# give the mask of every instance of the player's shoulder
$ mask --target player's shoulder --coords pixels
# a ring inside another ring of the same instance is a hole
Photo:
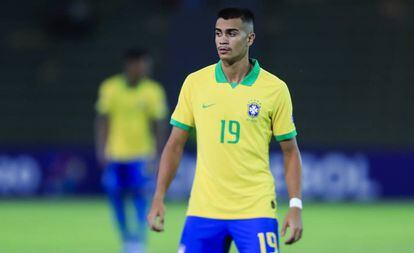
[[[101,86],[111,87],[115,86],[119,86],[120,85],[124,82],[124,78],[123,78],[122,74],[117,74],[110,76],[103,80]]]
[[[141,93],[148,95],[149,96],[150,96],[158,94],[162,94],[165,93],[164,87],[163,87],[161,83],[156,80],[149,77],[145,77],[141,82],[139,85],[142,87],[140,89]]]
[[[287,88],[287,84],[284,81],[274,74],[262,68],[261,67],[260,72],[259,80],[261,84],[267,87],[275,89],[283,89]]]
[[[103,80],[100,86],[100,90],[107,91],[112,91],[116,89],[121,86],[123,82],[123,78],[121,74],[115,74]]]
[[[213,64],[212,64],[197,70],[189,74],[186,79],[189,80],[196,80],[201,79],[205,80],[207,78],[214,78],[215,74],[214,76],[216,64],[217,63]]]
[[[154,79],[149,77],[145,77],[142,81],[142,85],[148,88],[153,89],[162,89],[162,84],[158,81]]]

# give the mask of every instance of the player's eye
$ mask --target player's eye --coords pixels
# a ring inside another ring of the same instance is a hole
[[[238,33],[236,32],[230,32],[229,35],[230,37],[234,37],[237,36]]]
[[[219,37],[220,35],[221,37],[221,32],[216,31],[215,34],[215,35]]]

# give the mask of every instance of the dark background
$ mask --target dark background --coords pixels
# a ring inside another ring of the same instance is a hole
[[[0,29],[2,34],[0,42],[1,67],[0,84],[0,141],[2,145],[92,145],[94,108],[98,86],[102,80],[121,69],[121,54],[125,48],[133,46],[149,48],[155,58],[154,78],[162,82],[167,91],[170,107],[174,107],[179,89],[185,76],[201,67],[217,61],[213,33],[216,11],[226,5],[226,1],[135,1],[130,0],[112,1],[50,1],[46,0],[30,1],[2,1],[0,11]],[[296,123],[301,145],[308,147],[407,149],[413,148],[414,68],[414,2],[393,0],[375,1],[286,1],[227,1],[252,8],[257,16],[256,28],[257,38],[251,56],[259,60],[262,66],[288,83],[293,97]]]

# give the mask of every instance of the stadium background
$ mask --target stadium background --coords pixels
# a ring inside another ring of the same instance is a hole
[[[171,109],[175,104],[181,83],[188,73],[217,60],[213,39],[213,27],[216,11],[225,6],[245,6],[254,10],[257,17],[256,28],[257,38],[251,55],[260,60],[261,66],[277,75],[288,83],[293,97],[295,121],[299,132],[298,141],[303,152],[305,209],[304,216],[305,233],[302,242],[291,247],[282,247],[283,252],[370,252],[409,251],[414,233],[414,188],[411,183],[414,176],[414,138],[411,132],[414,127],[414,70],[414,1],[405,0],[370,0],[362,1],[340,0],[285,0],[269,1],[171,0],[145,1],[120,0],[14,1],[4,0],[0,6],[0,68],[0,252],[12,253],[33,252],[59,253],[92,252],[118,252],[119,245],[100,185],[100,171],[94,158],[93,141],[94,106],[98,86],[104,78],[120,70],[122,51],[131,46],[148,47],[154,57],[154,77],[165,85]],[[150,236],[150,253],[175,252],[180,235],[194,164],[194,142],[190,142],[180,170],[169,194],[166,234]],[[284,186],[280,155],[276,144],[272,143],[272,170],[276,176],[281,213],[286,212],[286,190]]]

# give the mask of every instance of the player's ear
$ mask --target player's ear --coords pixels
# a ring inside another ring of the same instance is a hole
[[[255,34],[256,33],[253,32],[249,33],[247,40],[248,38],[248,46],[251,46],[254,42],[255,38]]]

